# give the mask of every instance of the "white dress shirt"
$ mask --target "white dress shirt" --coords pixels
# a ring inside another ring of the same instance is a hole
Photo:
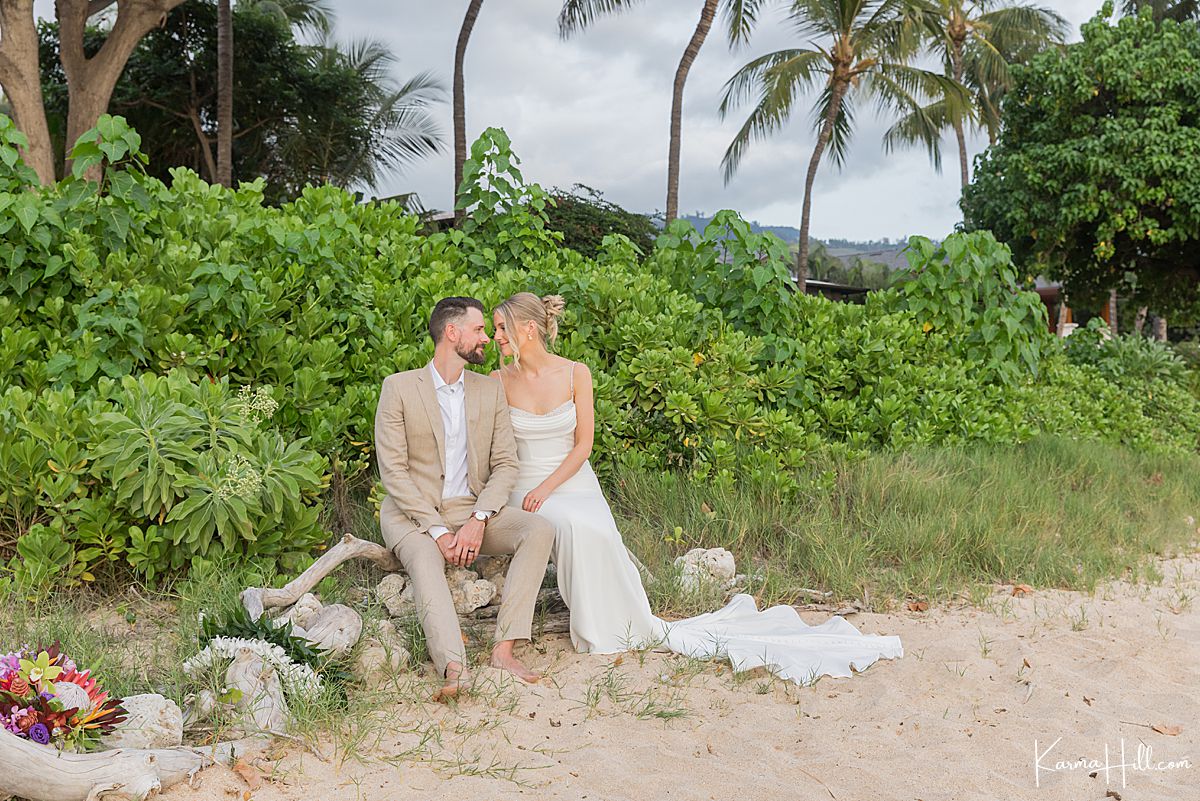
[[[447,384],[431,361],[428,366],[432,378],[440,409],[444,434],[445,450],[443,500],[471,495],[468,480],[468,458],[464,376],[461,372],[456,382]],[[450,531],[445,525],[430,526],[428,533],[435,539]]]

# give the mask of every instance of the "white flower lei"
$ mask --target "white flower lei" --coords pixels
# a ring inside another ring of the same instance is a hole
[[[217,636],[213,638],[205,648],[184,662],[183,667],[185,674],[191,677],[214,666],[218,659],[232,660],[240,648],[247,648],[279,671],[281,680],[289,690],[314,694],[320,691],[322,685],[320,677],[307,665],[294,662],[280,646],[260,640]]]

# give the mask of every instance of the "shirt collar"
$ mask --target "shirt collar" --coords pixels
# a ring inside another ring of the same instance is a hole
[[[437,370],[432,361],[428,365],[429,370],[432,375],[434,387],[436,391],[448,386],[457,386],[461,388],[465,388],[465,384],[464,380],[465,374],[465,369],[461,372],[457,381],[452,384],[447,384]]]

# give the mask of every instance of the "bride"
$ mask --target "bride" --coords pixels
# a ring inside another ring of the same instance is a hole
[[[637,567],[631,560],[589,460],[594,440],[594,410],[591,374],[586,366],[551,353],[564,303],[560,295],[540,297],[524,291],[505,300],[494,312],[495,340],[507,364],[492,375],[501,379],[510,408],[521,472],[508,503],[549,518],[557,530],[552,559],[556,565],[559,590],[570,611],[570,637],[577,652],[610,653],[662,644],[674,652],[702,658],[726,656],[736,672],[763,666],[785,679],[808,684],[823,675],[847,677],[882,658],[898,658],[904,653],[898,636],[863,635],[845,619],[836,616],[817,626],[808,626],[790,605],[758,611],[753,597],[740,593],[719,611],[669,623],[653,616]]]

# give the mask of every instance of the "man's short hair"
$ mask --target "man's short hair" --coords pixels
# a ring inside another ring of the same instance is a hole
[[[482,302],[474,298],[468,297],[447,297],[439,301],[431,314],[429,324],[429,333],[435,345],[439,343],[444,333],[446,325],[460,322],[471,308],[477,308],[482,314],[484,310]]]

